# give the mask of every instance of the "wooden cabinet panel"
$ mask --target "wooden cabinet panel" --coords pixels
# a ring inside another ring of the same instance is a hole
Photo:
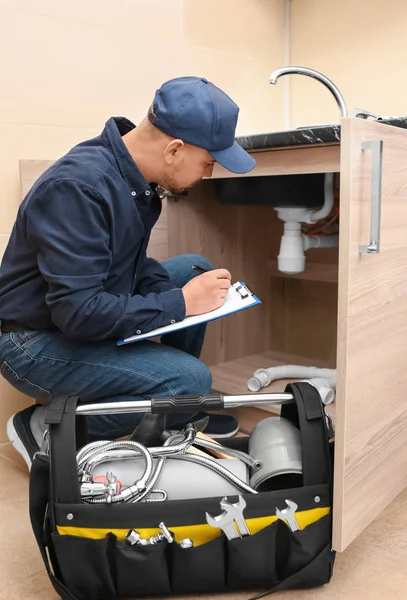
[[[340,172],[340,143],[335,144],[321,144],[297,147],[288,147],[255,151],[250,152],[256,161],[256,165],[252,171],[246,174],[233,174],[233,177],[300,174],[313,173]],[[231,177],[231,172],[216,163],[214,167],[212,179]]]
[[[359,119],[342,120],[339,278],[338,333],[337,357],[338,379],[336,402],[336,443],[334,521],[334,549],[342,551],[379,515],[407,483],[407,187],[407,131],[401,129]],[[370,230],[372,151],[362,149],[362,141],[383,140],[383,154],[381,217],[381,245],[379,254],[360,253],[360,245],[369,244]]]
[[[244,281],[263,302],[254,308],[234,314],[208,324],[206,338],[201,359],[210,365],[270,349],[272,336],[271,327],[271,310],[270,280],[267,267],[268,258],[276,252],[275,247],[279,240],[272,235],[272,224],[276,221],[275,212],[272,208],[261,206],[233,206],[220,204],[215,197],[213,182],[203,181],[195,186],[186,197],[182,196],[177,200],[169,199],[168,206],[169,256],[186,253],[196,253],[204,256],[217,268],[226,268],[231,272],[233,281]]]

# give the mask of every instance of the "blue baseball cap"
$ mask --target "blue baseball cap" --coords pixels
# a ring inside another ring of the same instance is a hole
[[[157,128],[171,136],[182,140],[186,143],[205,149],[220,164],[229,171],[240,174],[251,171],[257,162],[235,141],[235,131],[237,123],[239,108],[228,95],[204,78],[188,76],[176,78],[166,82],[157,90],[153,101],[148,112],[148,118]]]

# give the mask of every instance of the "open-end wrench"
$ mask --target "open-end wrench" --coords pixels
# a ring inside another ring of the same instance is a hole
[[[292,532],[296,532],[301,530],[295,517],[295,513],[298,509],[298,505],[294,502],[286,499],[287,508],[280,511],[276,506],[276,514],[277,518],[282,520],[286,520]]]
[[[228,540],[237,539],[240,537],[235,527],[234,522],[234,512],[229,513],[225,511],[220,515],[213,517],[209,513],[205,513],[206,518],[207,522],[211,527],[218,528],[222,529],[226,536]]]
[[[226,511],[228,514],[233,515],[233,518],[240,533],[241,537],[248,535],[250,535],[250,531],[247,525],[243,516],[243,512],[246,507],[246,503],[243,497],[239,495],[239,499],[237,503],[230,503],[225,496],[220,503],[222,509]]]

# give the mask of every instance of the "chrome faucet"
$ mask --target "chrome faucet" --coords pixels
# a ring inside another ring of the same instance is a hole
[[[338,105],[342,117],[347,117],[347,108],[343,97],[333,82],[322,74],[314,70],[304,67],[291,66],[289,67],[282,67],[272,72],[269,78],[269,83],[276,84],[278,77],[289,74],[302,74],[313,78],[319,81],[329,89],[334,96]]]

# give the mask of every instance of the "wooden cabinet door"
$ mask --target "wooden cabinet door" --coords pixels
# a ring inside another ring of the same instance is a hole
[[[336,423],[336,433],[333,548],[339,551],[344,550],[388,505],[407,484],[407,130],[360,119],[343,119],[342,124],[339,274]],[[375,228],[380,218],[380,243]],[[380,170],[380,146],[382,146],[382,166]],[[381,191],[381,212],[377,199]]]

